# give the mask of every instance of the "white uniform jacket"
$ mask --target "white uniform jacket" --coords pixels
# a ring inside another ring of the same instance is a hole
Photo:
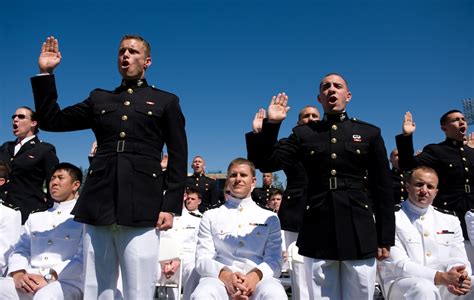
[[[74,285],[83,291],[83,261],[82,240],[83,224],[74,221],[71,211],[76,203],[76,199],[59,203],[54,203],[53,207],[45,211],[30,214],[25,224],[20,239],[10,257],[9,264],[9,272],[25,269],[29,273],[45,274],[51,269],[57,272],[59,281],[65,282]]]
[[[21,214],[19,210],[16,210],[6,206],[0,202],[0,278],[6,270],[7,265],[8,261],[7,259],[14,246],[18,240],[20,236],[21,228]]]
[[[467,272],[471,275],[471,267],[465,251],[461,226],[458,218],[454,216],[436,211],[431,205],[424,215],[419,216],[412,224],[407,214],[409,201],[402,202],[402,208],[396,214],[396,227],[395,246],[391,247],[390,252],[390,257],[382,262],[380,270],[382,278],[385,284],[389,283],[394,280],[405,277],[414,277],[426,279],[434,283],[434,278],[437,271],[449,271],[453,266],[460,265],[466,265]]]
[[[282,243],[279,219],[275,213],[261,208],[249,197],[241,200],[230,198],[222,206],[205,212],[200,224],[198,235],[198,240],[196,252],[196,268],[201,277],[213,277],[217,278],[221,269],[226,266],[235,272],[239,271],[245,274],[256,267],[262,272],[263,278],[276,277],[280,276],[282,260],[281,254],[282,250]]]

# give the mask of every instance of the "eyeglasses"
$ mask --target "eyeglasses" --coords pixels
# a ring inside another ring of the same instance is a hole
[[[15,114],[11,116],[12,120],[13,120],[17,117],[21,120],[29,118],[24,114]]]

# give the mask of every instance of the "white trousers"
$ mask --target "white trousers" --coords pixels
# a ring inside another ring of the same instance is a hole
[[[315,259],[304,256],[304,262],[308,284],[310,299],[334,299],[351,300],[355,299],[360,300],[368,299],[373,299],[375,289],[376,271],[376,262],[375,258],[360,260],[350,260],[346,261],[328,260]]]
[[[291,273],[292,291],[292,295],[295,299],[304,300],[311,300],[309,296],[309,290],[307,285],[308,283],[306,279],[306,274],[304,264],[293,261],[292,263],[293,267],[293,271]],[[285,241],[285,248],[288,252],[289,245],[297,240],[298,236],[298,232],[284,231]]]
[[[463,296],[458,296],[451,294],[445,286],[437,286],[431,281],[430,281],[423,278],[407,277],[406,278],[398,279],[392,283],[385,286],[386,296],[386,300],[456,300],[473,299],[473,295],[472,292]]]
[[[133,227],[116,225],[96,226],[85,224],[83,244],[84,248],[85,281],[84,300],[94,299],[107,300],[121,298],[117,289],[117,282],[120,270],[122,278],[123,292],[123,298],[132,300],[153,299],[157,274],[159,239],[159,233],[154,227]]]
[[[80,289],[76,286],[58,281],[54,281],[46,285],[33,295],[25,293],[21,290],[16,289],[14,283],[13,278],[9,277],[4,278],[0,278],[0,299],[11,300],[32,300],[30,299],[39,300],[81,300],[83,295]]]
[[[211,277],[204,277],[200,279],[199,284],[191,295],[191,300],[226,300],[230,299],[223,282],[217,278]],[[255,291],[249,299],[254,300],[287,300],[288,298],[283,287],[282,286],[279,281],[274,278],[269,278],[261,281],[257,284]]]

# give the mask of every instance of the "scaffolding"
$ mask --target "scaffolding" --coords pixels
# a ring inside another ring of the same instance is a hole
[[[463,100],[462,99],[462,103],[464,112],[464,117],[466,118],[466,122],[470,125],[474,124],[474,116],[473,103],[473,99],[471,98],[467,98]]]

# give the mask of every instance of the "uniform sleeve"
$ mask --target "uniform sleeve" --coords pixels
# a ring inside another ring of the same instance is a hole
[[[196,269],[201,277],[211,277],[218,278],[221,269],[225,267],[225,265],[215,260],[217,253],[214,244],[211,228],[211,219],[206,211],[204,214],[199,227],[198,236],[197,246],[196,251]]]
[[[0,212],[4,211],[6,212],[1,214],[0,227],[0,277],[6,269],[7,263],[7,258],[13,250],[14,246],[17,242],[20,236],[21,228],[21,212],[5,207],[0,207]]]
[[[32,86],[37,116],[40,129],[47,131],[60,132],[86,129],[91,127],[92,120],[91,119],[92,114],[88,100],[66,108],[61,110],[57,102],[58,96],[55,83],[55,77],[52,75],[36,76],[31,78],[31,82]]]
[[[370,146],[370,158],[368,166],[368,170],[369,186],[373,200],[375,220],[376,222],[378,246],[389,246],[394,245],[395,227],[395,218],[393,194],[387,191],[392,191],[392,182],[385,145],[379,129],[377,127],[377,132]]]
[[[176,213],[174,214],[180,215],[182,210],[183,194],[185,190],[185,186],[187,173],[187,157],[188,155],[187,140],[185,129],[185,119],[180,107],[177,96],[173,101],[171,101],[166,107],[164,131],[165,137],[165,141],[168,153],[167,180],[167,190],[163,204],[162,211]]]
[[[263,262],[256,266],[261,271],[263,275],[262,279],[273,277],[277,278],[280,276],[282,265],[282,237],[280,223],[276,215],[269,218],[268,222],[270,229],[268,238],[265,245],[265,250],[263,258]]]
[[[397,148],[399,152],[399,166],[401,170],[406,171],[411,171],[415,167],[422,165],[429,166],[433,166],[437,164],[437,158],[433,155],[429,145],[424,148],[422,153],[418,155],[414,155],[413,139],[413,135],[405,136],[402,134],[396,136],[396,142]]]
[[[9,258],[8,270],[10,273],[15,271],[28,269],[30,264],[31,258],[31,234],[30,229],[31,227],[29,218],[24,224],[20,238]]]

